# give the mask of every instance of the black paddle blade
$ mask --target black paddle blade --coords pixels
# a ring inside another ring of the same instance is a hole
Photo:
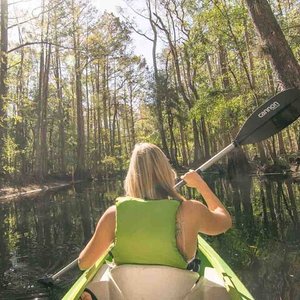
[[[300,115],[300,90],[295,88],[284,91],[276,95],[262,105],[252,113],[252,114],[246,121],[239,132],[234,142],[240,145],[255,143],[263,140],[277,133],[295,121]]]
[[[45,276],[43,277],[38,279],[37,282],[47,286],[52,286],[54,285],[54,281],[51,276]]]

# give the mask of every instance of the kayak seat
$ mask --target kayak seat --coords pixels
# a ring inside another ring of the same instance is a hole
[[[165,266],[139,265],[123,265],[113,268],[110,273],[111,279],[109,286],[109,288],[111,299],[117,300],[122,299],[135,300],[139,300],[143,299],[148,300],[156,300],[160,299],[169,300],[182,300],[191,290],[199,278],[199,274],[194,272]]]
[[[86,288],[87,288],[92,291],[92,292],[97,298],[97,300],[107,300],[111,299],[109,295],[109,279],[110,267],[106,264],[104,264],[96,274],[92,281],[88,284]]]
[[[205,267],[204,274],[186,297],[184,300],[221,300],[230,300],[231,298],[227,291],[223,280],[214,268],[209,267]]]
[[[223,281],[213,268],[205,268],[204,277],[199,278],[199,274],[195,272],[164,266],[140,265],[122,265],[110,268],[105,264],[92,281],[86,286],[96,295],[98,300],[177,300],[197,300],[201,299],[206,300],[227,300],[229,297],[224,285]]]

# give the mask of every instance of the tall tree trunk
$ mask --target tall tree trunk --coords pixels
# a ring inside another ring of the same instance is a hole
[[[50,69],[51,45],[44,46],[43,42],[47,39],[48,35],[49,25],[49,15],[48,15],[46,35],[44,38],[44,28],[43,28],[45,20],[43,14],[42,21],[41,43],[40,64],[39,76],[38,103],[38,118],[36,126],[36,142],[35,140],[36,152],[35,169],[34,173],[38,180],[43,181],[48,173],[48,162],[47,131],[48,119],[47,121],[48,99],[49,73]],[[44,11],[45,8],[45,3],[43,0],[42,7]]]
[[[178,122],[179,122],[180,138],[181,145],[182,159],[182,164],[185,166],[187,166],[189,162],[188,161],[187,149],[186,148],[185,139],[184,128],[183,121],[179,119]]]
[[[85,65],[86,63],[85,70],[85,82],[86,102],[87,106],[86,111],[87,111],[86,124],[87,137],[86,148],[87,159],[89,162],[90,158],[90,143],[91,141],[90,134],[91,136],[90,131],[91,124],[90,117],[90,104],[89,85],[89,55],[87,54],[85,58]],[[87,23],[86,32],[86,39],[88,42],[89,34],[89,30],[88,25]],[[86,52],[89,53],[89,43],[85,43],[87,44],[86,48]]]
[[[88,71],[88,57],[86,57],[86,65],[87,63],[85,70],[85,83],[86,97],[87,109],[86,107],[87,115],[86,121],[87,139],[87,157],[88,161],[90,157],[90,139],[91,141],[90,134],[90,128],[91,124],[90,117],[90,105],[89,88],[89,84],[88,78],[89,80]]]
[[[64,116],[63,93],[62,85],[61,80],[61,64],[60,53],[58,45],[59,41],[58,40],[58,31],[57,16],[57,12],[55,9],[55,45],[56,43],[55,50],[55,61],[54,74],[56,85],[56,93],[59,103],[58,111],[59,121],[59,150],[58,148],[59,156],[59,170],[61,174],[65,174],[66,172],[65,157],[65,135]]]
[[[124,168],[124,160],[122,158],[123,148],[121,134],[121,127],[120,129],[121,125],[121,122],[118,118],[117,123],[117,134],[118,138],[119,154],[119,170],[122,172]]]
[[[106,56],[102,63],[102,77],[101,75],[102,83],[102,91],[103,89],[102,97],[103,117],[104,129],[103,134],[104,146],[105,156],[109,155],[109,131],[108,112],[109,108],[110,110],[108,103],[108,97],[109,97],[107,89],[107,70],[106,65],[107,67],[106,61],[107,57]]]
[[[281,82],[282,88],[300,87],[300,67],[275,17],[267,0],[246,0],[246,3],[251,16],[257,31],[261,38],[264,44],[264,49],[269,56],[273,67],[278,77]]]
[[[76,178],[84,178],[86,174],[85,165],[85,137],[84,128],[83,105],[82,82],[81,70],[80,55],[79,53],[75,53],[75,80],[76,100],[77,122],[77,164],[75,174]]]
[[[47,132],[48,122],[47,118],[48,102],[48,94],[49,80],[50,62],[51,50],[51,46],[50,44],[47,48],[45,64],[44,76],[43,81],[42,98],[41,125],[41,158],[40,156],[41,162],[41,173],[42,177],[43,177],[47,176],[48,170],[48,153]]]
[[[1,14],[0,12],[1,21],[0,52],[0,174],[3,170],[2,160],[3,161],[2,157],[3,153],[4,141],[6,129],[6,113],[5,108],[6,104],[6,100],[8,89],[6,81],[7,79],[7,61],[8,39],[8,5],[7,0],[1,0]]]
[[[161,85],[159,81],[158,69],[157,64],[157,41],[158,37],[157,30],[152,18],[152,14],[150,1],[149,0],[147,1],[147,5],[149,12],[149,20],[153,35],[152,46],[152,57],[154,73],[155,87],[155,98],[157,122],[159,132],[161,140],[162,145],[162,149],[165,154],[168,158],[170,158],[170,154],[167,143],[164,125],[163,119],[163,115],[161,93],[160,88],[159,88]]]
[[[103,136],[102,119],[100,103],[100,62],[98,59],[98,62],[95,68],[95,96],[96,94],[94,105],[94,142],[96,151],[94,159],[96,168],[97,170],[99,166],[99,163],[105,155],[103,153]]]
[[[279,152],[280,155],[286,155],[287,153],[285,148],[285,144],[283,138],[282,132],[279,132],[277,136],[278,136]]]
[[[208,136],[207,128],[205,120],[206,119],[202,116],[200,120],[200,126],[202,134],[203,139],[204,151],[204,156],[202,153],[202,155],[206,160],[209,159],[210,155],[210,148]]]
[[[18,109],[17,114],[22,120],[16,124],[16,142],[20,151],[20,173],[23,178],[28,172],[28,161],[26,157],[25,149],[28,142],[26,136],[27,126],[26,122],[28,122],[24,116],[24,112],[23,107],[24,103],[23,99],[27,98],[25,92],[26,89],[24,71],[24,48],[22,48],[20,55],[20,66],[17,75],[18,82],[17,85],[17,105]],[[21,43],[21,34],[19,27],[19,39]]]
[[[170,149],[171,161],[174,166],[178,166],[178,152],[177,145],[174,132],[174,117],[173,115],[170,107],[168,107],[167,110],[167,116],[169,129],[170,137]]]
[[[274,80],[272,72],[272,67],[271,69],[270,62],[267,60],[265,60],[265,62],[267,73],[269,89],[272,94],[275,94],[275,87]]]
[[[291,204],[291,208],[293,213],[293,217],[294,219],[295,225],[299,226],[299,217],[297,207],[295,193],[294,195],[292,184],[289,180],[288,182],[287,180],[286,185],[288,192],[289,197]]]
[[[225,48],[221,39],[219,39],[218,44],[218,58],[220,67],[220,71],[222,78],[222,88],[225,89],[225,90],[230,88],[230,84],[228,74],[227,56],[227,52]]]
[[[130,98],[129,96],[130,104],[130,112],[131,130],[131,140],[132,144],[131,145],[131,149],[133,149],[133,148],[136,143],[136,138],[134,118],[133,101],[133,91],[132,82],[129,87],[130,91]]]
[[[205,54],[205,59],[207,66],[209,76],[210,80],[211,87],[214,89],[216,89],[216,84],[215,79],[213,75],[212,68],[209,55],[206,52]]]
[[[244,22],[245,38],[246,46],[247,50],[248,58],[250,73],[251,83],[254,88],[256,84],[255,79],[254,66],[253,55],[251,49],[251,45],[250,41],[249,30],[248,25],[247,18],[244,18]]]
[[[111,100],[112,100],[110,87],[109,86],[109,65],[110,65],[108,57],[107,56],[106,63],[106,87],[105,89],[107,93],[107,104],[108,122],[108,137],[107,135],[108,141],[108,155],[113,156],[115,156],[114,155],[111,150],[112,148],[112,141],[111,136],[112,130],[111,126],[112,122],[112,111],[111,106],[112,108]]]
[[[297,124],[293,127],[296,138],[297,147],[297,151],[300,152],[300,124]]]
[[[112,123],[111,127],[112,127],[110,131],[111,135],[110,141],[111,155],[114,156],[115,156],[116,137],[117,116],[118,110],[116,90],[116,88],[114,89],[113,102],[113,112]]]
[[[77,162],[75,172],[75,177],[81,179],[86,178],[85,155],[85,134],[84,127],[83,104],[82,79],[81,54],[79,50],[80,45],[80,41],[79,34],[77,27],[78,17],[80,16],[76,15],[76,10],[74,0],[72,2],[73,24],[73,42],[75,65],[75,84],[76,106],[76,114],[77,144]]]

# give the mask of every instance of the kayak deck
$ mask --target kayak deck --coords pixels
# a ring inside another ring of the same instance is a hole
[[[62,300],[78,299],[86,287],[92,290],[99,299],[147,299],[216,299],[236,299],[253,300],[253,297],[235,274],[230,268],[208,243],[199,236],[198,243],[199,257],[201,261],[201,266],[198,274],[194,272],[163,266],[127,265],[118,266],[112,269],[109,268],[105,262],[112,259],[109,255],[105,255],[97,261],[93,267],[83,273],[70,289]]]

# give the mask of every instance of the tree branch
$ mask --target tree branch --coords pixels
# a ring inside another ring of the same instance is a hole
[[[16,47],[8,50],[7,53],[10,53],[17,50],[27,46],[41,44],[46,44],[56,46],[63,49],[72,50],[77,50],[83,52],[85,51],[82,49],[76,49],[72,47],[68,47],[61,45],[50,42],[44,41],[35,41],[33,42],[27,42],[23,44],[19,45]]]
[[[19,23],[19,22],[8,27],[8,29],[11,29],[15,27],[29,22],[30,21],[37,19],[43,14],[47,13],[51,11],[63,3],[65,2],[63,1],[62,1],[58,3],[52,7],[51,7],[48,9],[44,11],[41,11],[37,16],[33,16],[32,18],[25,20]],[[24,1],[19,1],[22,2]],[[17,1],[16,3],[18,3]]]
[[[139,35],[143,36],[144,37],[150,41],[153,42],[153,39],[149,37],[144,33],[143,33],[138,30],[134,28],[136,27],[131,26],[133,27],[130,26],[131,29]]]

